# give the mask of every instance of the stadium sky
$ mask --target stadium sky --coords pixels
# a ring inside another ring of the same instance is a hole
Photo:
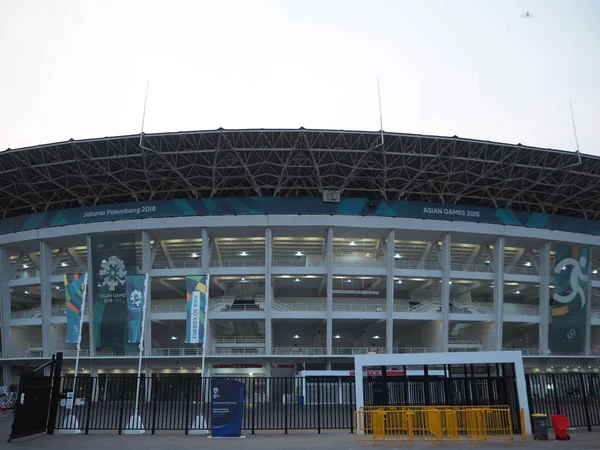
[[[66,140],[140,133],[146,79],[150,83],[145,132],[161,132],[225,128],[311,128],[379,130],[377,76],[381,82],[384,130],[388,131],[464,137],[570,150],[576,150],[568,100],[573,102],[581,152],[600,154],[600,1],[594,0],[388,0],[188,1],[113,0],[0,0],[0,150]],[[520,17],[528,10],[535,16],[531,20]]]

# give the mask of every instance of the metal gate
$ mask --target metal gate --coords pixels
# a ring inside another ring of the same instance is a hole
[[[60,372],[62,368],[62,353],[58,353],[56,359],[53,355],[52,360],[39,367],[28,374],[21,374],[18,393],[15,405],[14,416],[11,432],[8,442],[15,439],[42,433],[53,432],[53,424],[55,420],[56,410],[52,405],[57,402],[57,384],[52,382],[54,378],[60,379]],[[54,370],[53,376],[45,376],[42,371],[49,366]],[[49,430],[49,423],[52,423],[51,430]]]

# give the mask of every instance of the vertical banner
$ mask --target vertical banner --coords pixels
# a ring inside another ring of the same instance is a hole
[[[148,279],[147,275],[142,274],[136,275],[126,275],[125,278],[127,305],[128,339],[128,343],[135,343],[139,345],[142,333],[143,310],[145,305]]]
[[[138,346],[128,343],[128,313],[126,295],[125,276],[136,274],[136,244],[135,235],[112,235],[92,236],[91,241],[91,251],[93,279],[94,337],[96,351],[120,354],[127,352],[135,352]]]
[[[186,328],[185,343],[190,344],[203,344],[207,306],[207,275],[199,275],[195,276],[186,276]]]
[[[580,247],[562,244],[555,244],[554,289],[552,307],[552,315],[550,353],[564,353],[571,354],[584,353],[586,345],[587,313],[589,286],[589,261],[590,249],[586,247]]]
[[[86,273],[76,273],[74,274],[64,274],[65,299],[66,303],[67,327],[66,342],[76,344],[79,342],[81,318],[85,311],[82,311],[83,297],[85,291]]]

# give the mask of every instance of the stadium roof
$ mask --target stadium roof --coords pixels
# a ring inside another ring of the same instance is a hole
[[[150,134],[138,135],[69,141],[19,149],[10,149],[0,153],[0,209],[5,217],[59,209],[126,202],[190,198],[249,196],[320,196],[323,189],[340,189],[344,197],[418,201],[512,209],[591,219],[600,218],[600,157],[582,155],[580,164],[576,153],[458,138],[374,132],[316,130],[296,129],[223,130]]]

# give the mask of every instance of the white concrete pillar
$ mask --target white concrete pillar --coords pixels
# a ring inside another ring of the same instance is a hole
[[[394,275],[395,261],[394,257],[395,245],[395,230],[390,230],[387,237],[386,254],[386,267],[387,271],[386,282],[386,353],[393,353],[393,339],[394,341],[393,330],[394,302]]]
[[[87,263],[88,281],[86,306],[89,316],[88,328],[89,334],[89,352],[91,357],[95,356],[96,349],[94,315],[94,304],[95,300],[93,295],[97,274],[93,274],[92,253],[92,240],[90,235],[86,236],[87,254]]]
[[[548,347],[549,333],[550,305],[550,274],[551,270],[550,265],[550,255],[551,243],[547,241],[542,244],[540,251],[540,280],[539,296],[540,300],[539,307],[540,316],[539,333],[539,337],[540,355],[544,356],[548,355],[549,345]]]
[[[450,293],[450,281],[451,253],[451,234],[448,232],[443,235],[442,248],[441,267],[442,271],[441,285],[442,326],[443,342],[441,352],[448,352],[449,344],[449,331]]]
[[[52,293],[51,278],[53,269],[52,264],[52,246],[50,242],[46,241],[40,241],[40,288],[41,294],[40,298],[41,306],[41,327],[43,355],[46,359],[51,356],[55,349],[50,347],[51,322],[52,308]]]
[[[201,257],[202,269],[203,273],[208,275],[210,266],[211,250],[211,240],[207,229],[203,227],[202,232],[202,252]]]
[[[10,263],[10,252],[5,248],[0,248],[0,296],[1,328],[2,346],[1,351],[4,358],[10,357],[11,348],[10,345],[11,304],[11,296],[9,283],[13,276],[13,269]],[[10,384],[10,363],[4,363],[4,385],[7,386]],[[9,377],[7,382],[7,372]]]
[[[273,336],[272,329],[272,304],[273,300],[272,277],[272,252],[273,248],[272,235],[272,229],[268,226],[265,231],[265,340],[266,346],[265,344],[266,355],[271,355],[272,353]]]
[[[495,323],[494,340],[496,350],[501,351],[503,347],[503,330],[504,296],[504,256],[505,238],[501,236],[496,239],[494,247],[493,260],[494,277],[493,300],[494,321]]]
[[[329,227],[327,231],[326,246],[326,261],[327,269],[326,292],[326,351],[327,355],[332,355],[333,351],[333,322],[332,324],[333,303],[333,228]]]

